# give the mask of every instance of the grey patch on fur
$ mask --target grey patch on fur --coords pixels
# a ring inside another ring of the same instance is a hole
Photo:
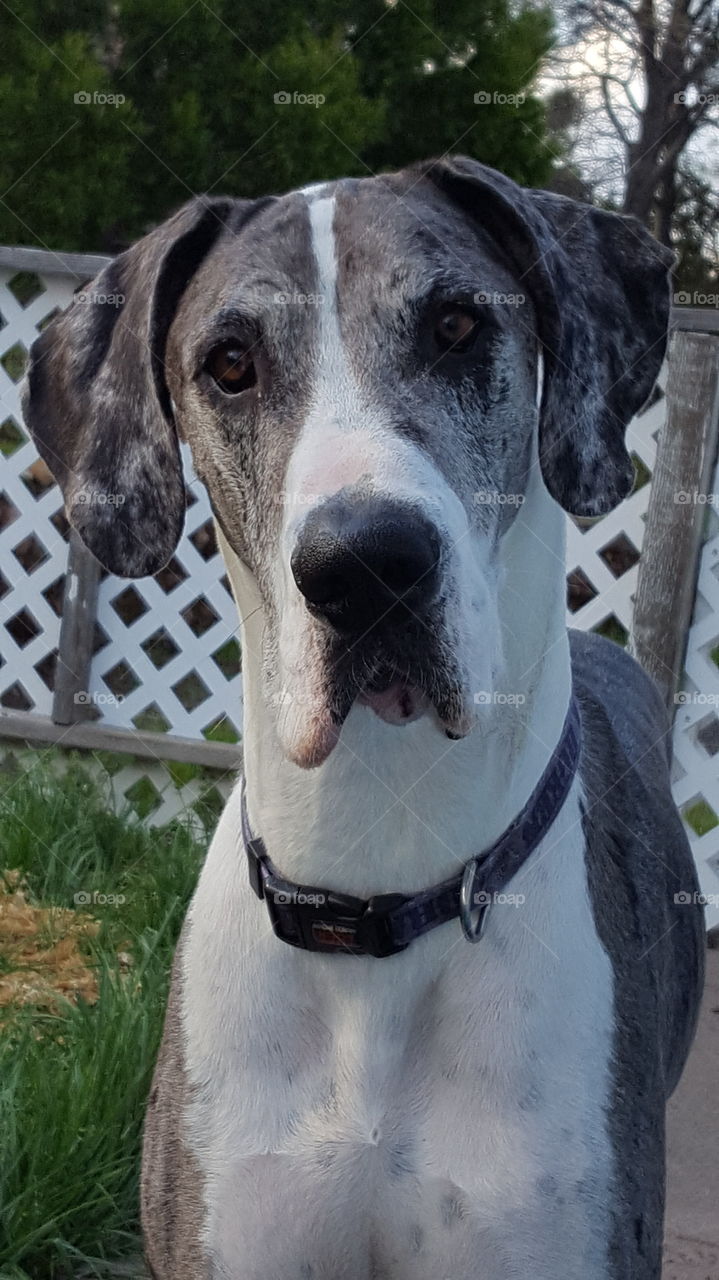
[[[534,1080],[518,1099],[518,1105],[520,1110],[524,1112],[529,1113],[537,1111],[542,1105],[544,1097],[543,1090]]]
[[[394,1139],[388,1147],[388,1165],[390,1178],[399,1179],[411,1175],[415,1169],[413,1157],[413,1150],[411,1142]]]
[[[210,1280],[212,1273],[209,1259],[201,1242],[205,1211],[202,1174],[196,1160],[183,1139],[184,1114],[190,1096],[184,1065],[184,1032],[181,1019],[182,990],[181,981],[181,939],[176,952],[162,1043],[153,1078],[144,1129],[141,1186],[141,1219],[146,1256],[153,1280]]]
[[[382,1261],[379,1252],[375,1243],[371,1241],[369,1247],[369,1254],[368,1259],[370,1280],[385,1280],[385,1274]]]
[[[325,1143],[318,1148],[317,1159],[318,1166],[326,1171],[330,1171],[336,1161],[338,1152],[335,1145]]]
[[[443,1197],[440,1206],[440,1214],[442,1225],[448,1228],[454,1228],[466,1215],[466,1208],[459,1196],[453,1193],[449,1193]]]
[[[544,1198],[556,1198],[559,1190],[557,1179],[552,1175],[546,1174],[539,1177],[537,1181],[537,1190],[540,1196]]]

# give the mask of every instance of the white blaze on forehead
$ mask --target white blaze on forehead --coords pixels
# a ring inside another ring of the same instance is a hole
[[[325,189],[321,186],[317,192],[305,197],[308,201],[312,248],[316,266],[321,348],[319,376],[323,381],[329,376],[346,378],[349,374],[340,329],[337,301],[337,283],[338,273],[337,250],[334,231],[335,197],[320,194]]]
[[[370,397],[355,376],[341,330],[338,289],[340,250],[335,231],[336,198],[333,184],[317,184],[301,191],[307,203],[316,285],[319,340],[310,407],[291,456],[285,480],[284,559],[289,559],[296,531],[311,508],[348,486],[364,483],[374,492],[416,503],[444,530],[452,544],[466,533],[468,524],[461,502],[425,453],[395,429],[396,407],[387,399]],[[391,398],[392,390],[385,389],[382,396]]]
[[[338,303],[339,249],[335,233],[336,200],[331,187],[321,184],[302,190],[307,202],[316,279],[318,348],[311,405],[291,459],[286,479],[287,525],[294,529],[312,506],[343,488],[366,479],[373,488],[416,496],[420,487],[432,492],[429,472],[435,473],[415,448],[400,439],[392,428],[392,414],[381,404],[371,404],[357,383],[342,336]],[[426,472],[423,484],[419,483],[421,472]]]
[[[315,183],[310,184],[298,190],[298,194],[314,199],[315,197],[328,188],[328,183],[320,181]]]
[[[468,527],[460,503],[424,452],[395,430],[396,408],[391,402],[392,389],[385,389],[380,396],[370,399],[367,390],[359,385],[344,341],[340,323],[338,283],[342,252],[335,233],[336,199],[333,186],[322,184],[302,191],[307,204],[318,301],[316,321],[319,338],[310,407],[290,459],[285,481],[285,549],[290,551],[295,532],[310,509],[346,487],[365,482],[374,492],[418,503],[445,528],[456,524],[456,537]]]

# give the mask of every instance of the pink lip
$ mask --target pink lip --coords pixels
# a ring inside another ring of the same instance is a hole
[[[361,692],[357,700],[359,704],[367,706],[385,722],[394,725],[401,725],[409,723],[421,717],[430,705],[424,694],[413,685],[408,685],[397,679],[387,689],[380,692]]]

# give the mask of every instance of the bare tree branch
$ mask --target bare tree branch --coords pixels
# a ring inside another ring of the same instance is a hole
[[[595,87],[604,120],[624,158],[623,208],[667,236],[679,191],[678,169],[690,141],[719,117],[719,96],[713,88],[719,63],[719,0],[567,0],[569,16],[582,36],[583,58],[575,50],[571,62],[581,67],[581,88]],[[592,142],[607,135],[592,115]]]

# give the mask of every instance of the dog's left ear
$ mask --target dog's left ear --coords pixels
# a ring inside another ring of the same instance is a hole
[[[164,366],[167,337],[181,294],[227,224],[231,201],[198,197],[110,264],[34,342],[23,395],[24,416],[39,451],[63,490],[68,518],[97,559],[113,573],[134,578],[157,572],[170,559],[181,533],[185,511],[185,492],[179,448]]]
[[[625,428],[647,399],[661,367],[666,345],[670,298],[668,272],[674,260],[674,253],[657,242],[636,219],[611,213],[547,192],[523,189],[503,175],[470,159],[455,157],[428,165],[426,175],[491,234],[518,282],[533,302],[544,361],[544,377],[540,415],[540,462],[546,487],[564,509],[578,516],[598,516],[612,509],[633,487],[633,466],[624,444]]]

